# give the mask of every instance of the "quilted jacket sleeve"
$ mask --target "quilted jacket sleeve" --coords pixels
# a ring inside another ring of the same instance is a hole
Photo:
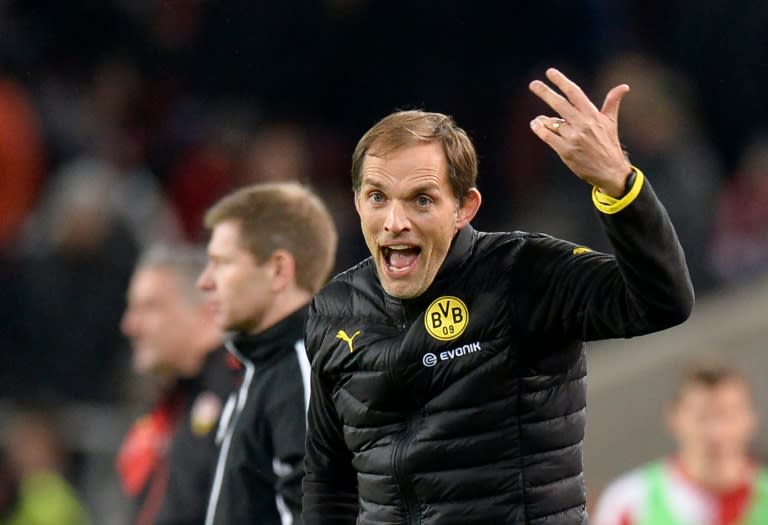
[[[305,525],[335,525],[354,524],[358,514],[358,498],[356,473],[352,465],[352,455],[344,441],[342,424],[334,407],[331,395],[318,370],[321,366],[317,357],[319,350],[319,330],[316,324],[316,312],[313,304],[310,310],[306,331],[307,335],[306,344],[312,366],[311,381],[311,393],[308,414],[305,459],[305,476],[303,482],[303,519]]]
[[[522,272],[527,277],[520,291],[522,298],[521,319],[530,335],[545,334],[586,340],[636,336],[668,328],[683,322],[691,314],[694,296],[682,248],[667,213],[648,182],[641,174],[627,200],[607,203],[596,202],[601,220],[615,252],[615,256],[592,252],[582,247],[544,235],[532,235],[522,258]]]

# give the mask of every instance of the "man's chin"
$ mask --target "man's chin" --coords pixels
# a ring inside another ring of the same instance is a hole
[[[405,276],[399,278],[391,276],[382,265],[377,264],[377,273],[381,284],[387,294],[398,299],[410,299],[419,296],[424,290],[420,288],[422,280],[418,278],[419,269],[415,268]]]
[[[421,294],[421,290],[411,281],[406,282],[404,281],[394,281],[390,279],[381,279],[382,285],[387,294],[398,299],[411,299]]]

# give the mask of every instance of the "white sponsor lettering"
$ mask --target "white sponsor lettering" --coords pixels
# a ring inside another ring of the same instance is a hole
[[[473,343],[464,345],[460,347],[442,352],[439,354],[439,360],[444,361],[449,360],[479,351],[481,350],[480,342],[475,342]],[[435,366],[438,360],[438,356],[432,353],[428,353],[423,356],[422,361],[424,366],[431,367]]]

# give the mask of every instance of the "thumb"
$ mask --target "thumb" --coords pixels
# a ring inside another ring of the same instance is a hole
[[[622,84],[611,89],[606,96],[605,100],[602,107],[601,112],[615,122],[618,122],[618,115],[621,101],[624,96],[630,91],[630,87],[626,84]]]

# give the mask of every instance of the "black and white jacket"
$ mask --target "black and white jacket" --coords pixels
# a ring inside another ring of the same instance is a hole
[[[427,291],[416,299],[400,300],[385,294],[370,258],[334,279],[311,303],[306,332],[307,349],[312,365],[312,399],[309,410],[304,489],[304,525],[432,524],[437,525],[587,525],[582,460],[585,413],[586,362],[582,341],[604,338],[636,336],[670,327],[686,319],[693,305],[693,293],[682,251],[664,208],[640,173],[627,198],[596,203],[617,256],[604,255],[546,235],[523,233],[481,233],[467,226],[458,233],[441,268]]]
[[[306,422],[306,409],[309,399],[309,364],[306,357],[303,336],[307,307],[303,307],[258,335],[238,334],[225,345],[245,367],[243,381],[238,391],[231,396],[224,410],[219,428],[220,450],[206,517],[206,525],[227,525],[256,523],[266,525],[301,524],[301,490]]]

